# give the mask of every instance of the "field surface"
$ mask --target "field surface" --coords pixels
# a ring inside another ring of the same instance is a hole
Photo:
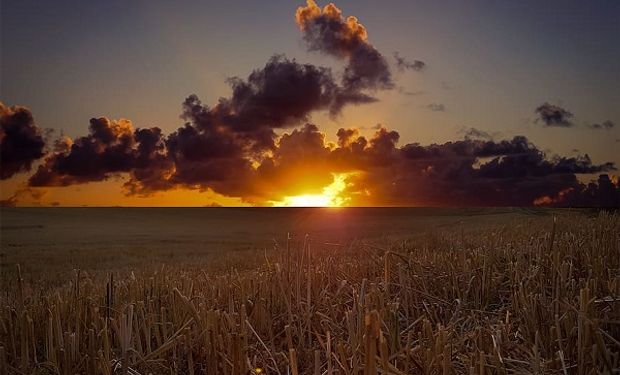
[[[2,208],[0,212],[0,251],[5,268],[19,263],[25,273],[60,271],[71,271],[75,268],[88,269],[118,269],[126,266],[141,267],[150,262],[195,262],[197,257],[208,257],[234,251],[272,249],[275,241],[283,245],[289,233],[295,240],[302,240],[307,233],[313,241],[346,244],[355,238],[376,239],[381,237],[393,239],[406,238],[412,235],[449,228],[475,226],[487,223],[506,223],[538,216],[548,216],[555,212],[547,209],[536,210],[511,208],[475,209],[399,208],[352,208],[344,209],[322,208]]]
[[[494,209],[238,209],[18,208],[0,210],[0,374],[279,374],[347,375],[404,374],[620,374],[620,221],[617,214],[584,210]]]

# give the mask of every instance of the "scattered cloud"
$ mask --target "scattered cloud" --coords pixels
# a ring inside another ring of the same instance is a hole
[[[562,127],[566,128],[575,126],[573,120],[575,116],[572,112],[560,106],[551,104],[546,102],[534,109],[537,116],[535,120],[536,123],[541,123],[545,126],[550,127]],[[616,124],[612,120],[607,120],[600,123],[592,123],[584,126],[590,129],[595,130],[610,130],[614,128]]]
[[[546,102],[536,108],[534,112],[538,116],[534,122],[542,122],[543,125],[549,127],[570,127],[574,126],[572,119],[575,116],[571,112],[557,105],[553,105]]]
[[[411,70],[416,71],[422,71],[426,67],[426,63],[420,60],[409,61],[403,57],[397,52],[394,52],[393,56],[396,62],[396,65],[399,71]]]

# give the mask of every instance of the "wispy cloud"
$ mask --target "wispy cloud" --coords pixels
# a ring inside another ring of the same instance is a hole
[[[430,110],[434,112],[444,112],[446,111],[446,107],[444,104],[438,103],[431,103],[425,106],[425,107]]]
[[[609,120],[607,120],[601,123],[596,123],[590,124],[587,126],[591,129],[596,130],[609,130],[615,127],[615,123]]]

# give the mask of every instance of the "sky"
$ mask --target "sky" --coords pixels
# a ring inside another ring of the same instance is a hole
[[[3,159],[0,198],[5,205],[175,205],[440,205],[617,204],[617,166],[620,161],[620,64],[620,4],[616,1],[469,1],[340,1],[307,6],[303,1],[226,1],[45,2],[4,0],[1,4],[1,42],[0,89]],[[153,149],[140,148],[154,137]],[[300,19],[298,7],[308,11]],[[137,129],[159,129],[139,134]]]

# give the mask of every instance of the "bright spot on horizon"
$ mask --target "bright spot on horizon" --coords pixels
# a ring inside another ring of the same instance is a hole
[[[323,192],[320,194],[306,194],[291,196],[286,196],[282,201],[271,201],[272,206],[277,207],[342,207],[351,199],[342,195],[342,194],[347,186],[346,178],[354,173],[341,173],[339,174],[333,174],[333,182],[329,185],[323,188]]]

